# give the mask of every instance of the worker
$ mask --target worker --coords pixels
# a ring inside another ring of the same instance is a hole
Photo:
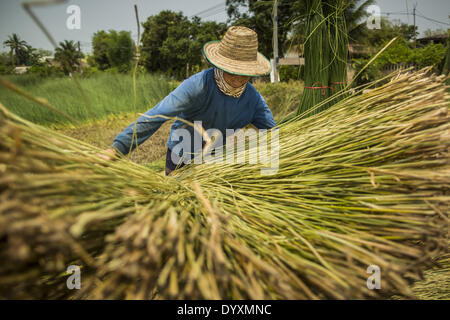
[[[155,106],[131,124],[116,137],[111,147],[100,156],[108,160],[114,159],[118,155],[125,155],[141,144],[154,134],[161,125],[170,118],[177,117],[188,121],[177,120],[173,123],[167,145],[166,164],[165,171],[166,175],[188,162],[200,151],[194,149],[195,142],[191,144],[191,150],[182,150],[176,153],[172,151],[181,138],[177,134],[177,130],[183,128],[195,135],[195,127],[186,124],[200,121],[204,130],[213,129],[219,130],[225,138],[227,129],[237,130],[251,124],[260,129],[270,129],[276,125],[272,113],[261,94],[248,82],[251,77],[265,75],[270,73],[271,67],[270,63],[258,50],[257,33],[247,27],[237,26],[231,26],[227,31],[222,40],[210,41],[203,46],[203,54],[212,67],[193,75],[184,81],[173,91]],[[200,148],[204,146],[203,142]]]

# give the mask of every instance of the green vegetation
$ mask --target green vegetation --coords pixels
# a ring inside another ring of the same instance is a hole
[[[329,76],[328,83],[330,96],[336,95],[336,97],[328,104],[331,105],[343,99],[344,95],[340,94],[347,86],[347,72],[348,50],[348,46],[349,42],[346,22],[344,12],[345,14],[346,2],[343,0],[335,0],[333,1],[329,1],[327,6],[324,7],[325,13],[328,18],[328,35],[329,41],[328,46],[331,47],[330,53]]]
[[[261,94],[270,108],[276,121],[280,120],[297,109],[299,103],[304,90],[302,81],[297,81],[291,80],[286,82],[274,83],[270,83],[259,81],[253,84],[255,87]]]
[[[6,56],[2,56],[0,60],[0,74],[4,74],[9,72],[12,70],[8,70],[4,67],[8,65],[12,66],[23,65],[28,66],[40,64],[39,59],[42,57],[50,54],[49,50],[38,49],[31,47],[33,46],[28,45],[26,41],[20,39],[20,37],[14,33],[9,36],[7,40],[3,42],[3,46],[9,47],[10,51],[6,60]]]
[[[130,32],[122,31],[118,32],[112,29],[108,32],[102,31],[95,32],[92,39],[93,51],[93,67],[97,67],[99,70],[114,69],[120,72],[127,72],[131,70],[134,56],[135,46]]]
[[[374,29],[370,30],[366,28],[364,23],[358,35],[354,35],[350,34],[349,38],[351,43],[357,43],[376,48],[381,47],[393,38],[398,36],[409,42],[414,39],[414,34],[418,35],[417,31],[418,27],[415,30],[413,25],[409,25],[398,21],[393,21],[386,19],[388,18],[381,17],[380,25],[380,29]]]
[[[17,34],[13,33],[13,34],[9,36],[8,40],[7,40],[3,42],[4,46],[6,46],[10,48],[10,54],[11,64],[14,65],[26,64],[27,49],[28,49],[27,43],[23,40],[21,40],[19,36]]]
[[[163,10],[157,15],[149,17],[145,23],[143,23],[144,31],[142,35],[142,58],[143,64],[148,72],[163,72],[168,75],[181,80],[197,72],[206,67],[206,63],[202,57],[202,48],[205,43],[212,40],[218,40],[226,31],[226,24],[213,22],[201,22],[199,18],[195,17],[190,20],[181,13],[177,13],[167,10]]]
[[[445,58],[447,48],[441,44],[429,44],[425,46],[419,46],[414,49],[412,43],[403,38],[399,38],[389,47],[382,53],[378,57],[368,68],[364,70],[356,81],[357,84],[364,84],[375,80],[381,77],[383,73],[383,69],[389,66],[400,64],[406,66],[413,65],[417,68],[422,68],[430,65],[435,73],[439,71],[439,66]],[[371,58],[360,58],[356,59],[353,59],[353,66],[357,74],[367,63]],[[387,41],[380,46],[382,47],[386,45]]]
[[[91,76],[78,78],[80,83],[87,96],[88,102],[92,105],[96,120],[109,116],[113,118],[119,114],[123,115],[132,112],[132,79],[130,75],[111,72],[105,73],[99,72]],[[93,122],[80,93],[72,79],[67,77],[57,77],[43,78],[39,75],[29,74],[27,75],[8,75],[5,79],[24,89],[30,94],[47,99],[52,105],[81,122]],[[292,80],[276,84],[258,80],[252,84],[262,95],[271,109],[275,119],[279,119],[294,111],[300,100],[303,90],[303,82]],[[61,124],[66,121],[60,116],[37,104],[29,103],[27,99],[3,87],[0,87],[2,97],[0,101],[17,114],[26,119],[40,124],[49,125]],[[150,75],[146,73],[137,75],[137,103],[139,112],[146,111],[179,85],[179,81],[169,81],[166,77],[159,75]],[[44,68],[56,72],[57,68]]]
[[[59,62],[63,70],[67,74],[71,73],[75,70],[80,66],[80,59],[83,58],[83,54],[77,49],[74,41],[63,40],[65,41],[59,43],[59,47],[55,51],[55,60]]]
[[[229,25],[243,25],[253,29],[258,33],[259,49],[267,58],[273,57],[272,42],[272,22],[273,1],[239,0],[226,0],[229,19],[227,23],[203,21],[198,17],[189,18],[182,13],[165,10],[155,15],[147,17],[142,24],[143,30],[140,42],[140,52],[137,72],[162,73],[173,79],[182,80],[205,68],[207,64],[202,57],[201,48],[207,41],[220,39]],[[346,80],[340,81],[343,74],[340,70],[344,64],[347,39],[341,40],[346,32],[349,43],[363,46],[362,51],[354,54],[352,61],[357,73],[369,58],[368,54],[375,52],[394,37],[400,36],[411,50],[411,41],[417,33],[417,27],[381,17],[381,29],[369,30],[366,26],[367,8],[375,0],[353,1],[321,0],[324,10],[320,18],[334,20],[335,30],[330,29],[327,36],[333,49],[333,56],[339,58],[334,60],[335,67],[330,65],[332,88],[340,87]],[[0,74],[12,74],[15,66],[31,66],[28,72],[45,77],[76,72],[80,61],[80,55],[73,41],[66,40],[60,43],[55,53],[56,61],[42,61],[42,57],[50,55],[50,51],[32,48],[15,33],[2,43],[10,50],[0,54]],[[83,74],[89,75],[104,71],[115,73],[128,73],[132,70],[135,54],[135,45],[129,31],[101,30],[93,34],[92,41],[93,52],[83,61]],[[306,39],[311,38],[311,29],[308,23],[309,9],[316,1],[283,0],[278,2],[278,33],[280,58],[286,54],[303,54]],[[430,64],[435,68],[442,68],[442,48],[437,45],[420,48],[419,44],[414,53],[391,52],[394,59],[388,58],[389,50],[384,57],[390,63],[414,64],[419,69]],[[280,75],[282,81],[305,79],[308,75],[303,67],[281,66]],[[357,84],[373,80],[381,76],[383,55],[379,62],[366,70],[358,80]],[[426,30],[425,35],[439,35],[447,31],[441,29],[436,31]],[[339,12],[339,17],[332,12]]]
[[[58,129],[58,131],[75,138],[101,148],[109,147],[117,134],[136,119],[136,115],[133,111],[132,102],[132,81],[130,75],[110,73],[99,73],[88,78],[80,78],[79,81],[86,94],[95,114],[94,122],[73,80],[67,77],[57,78],[45,78],[35,75],[25,75],[7,76],[8,80],[23,88],[28,92],[48,99],[55,106],[78,120],[76,124],[65,121],[66,119],[38,104],[32,103],[6,88],[0,87],[1,103],[28,120]],[[276,121],[295,110],[300,100],[303,90],[303,81],[292,81],[276,84],[258,81],[253,84],[263,96],[271,109]],[[180,84],[176,81],[167,82],[166,78],[143,74],[137,76],[137,84],[138,112],[144,112],[155,104],[169,92]],[[149,165],[155,169],[163,167],[166,148],[166,143],[172,121],[168,121],[147,141],[139,147],[139,151],[130,155],[131,160],[141,164],[146,164],[158,161],[157,165]]]
[[[97,119],[110,115],[116,115],[133,111],[133,84],[132,77],[128,75],[109,73],[105,73],[78,80],[92,110],[92,115],[74,81],[70,77],[42,79],[38,76],[29,75],[25,76],[19,75],[6,76],[7,80],[20,87],[31,95],[47,99],[52,105],[78,122],[93,121],[92,116]],[[60,115],[36,103],[31,103],[25,98],[3,87],[0,87],[0,101],[12,111],[26,119],[38,124],[52,125],[67,124],[67,119]],[[169,93],[173,89],[165,77],[156,75],[140,74],[137,78],[136,88],[137,94],[137,112],[144,112],[152,107]]]
[[[253,29],[258,33],[259,47],[260,51],[267,57],[273,57],[272,19],[273,1],[243,0],[227,0],[229,18],[232,25],[241,25],[249,27]],[[278,1],[278,35],[280,56],[287,52],[293,45],[303,44],[307,36],[307,17],[309,13],[309,7],[313,4],[313,0],[304,1],[292,0]],[[374,4],[375,0],[346,0],[344,11],[345,23],[348,27],[350,40],[358,41],[365,38],[360,35],[367,27],[363,18],[367,16],[366,10],[369,5]],[[336,0],[323,0],[324,6],[332,7],[336,7]]]
[[[329,75],[330,71],[330,66],[334,55],[330,44],[334,37],[330,37],[328,23],[323,10],[323,4],[321,0],[314,0],[308,7],[307,25],[305,33],[306,37],[304,45],[305,63],[305,90],[298,108],[297,115],[304,113],[319,103],[327,99],[330,95],[329,84],[330,79]],[[325,105],[321,110],[315,110],[314,113],[317,113],[326,107]]]

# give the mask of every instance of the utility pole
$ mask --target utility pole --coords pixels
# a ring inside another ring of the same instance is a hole
[[[277,83],[279,78],[278,71],[278,64],[279,60],[278,53],[278,29],[277,22],[278,24],[277,5],[277,0],[274,0],[273,13],[273,44],[274,64],[274,73],[273,71],[274,77],[274,82]]]
[[[413,28],[414,35],[414,48],[416,48],[416,12],[417,2],[414,6],[413,11],[414,30]]]
[[[78,41],[78,45],[79,61],[79,71],[81,75],[83,73],[82,64],[81,52],[80,45],[80,41]]]
[[[404,0],[406,1],[406,8],[408,23],[408,27],[410,22],[409,19],[409,13],[408,4],[408,0]]]

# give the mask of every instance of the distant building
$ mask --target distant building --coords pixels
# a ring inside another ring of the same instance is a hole
[[[40,63],[45,63],[49,66],[59,66],[59,63],[55,60],[54,56],[43,56],[45,57],[41,57],[39,60]]]
[[[376,53],[376,49],[370,46],[368,46],[360,44],[349,44],[348,47],[349,56],[352,57],[366,56],[370,56]],[[297,45],[290,48],[289,48],[284,57],[284,59],[304,58],[304,52],[303,45]]]
[[[27,73],[27,72],[30,67],[28,66],[19,66],[14,68],[14,73],[17,74],[23,74]]]
[[[355,57],[353,58],[365,56],[370,56],[376,53],[376,49],[373,47],[360,44],[349,44],[348,46],[348,50],[350,57]]]
[[[441,34],[443,35],[438,35],[420,38],[416,40],[417,42],[423,45],[432,44],[437,44],[439,43],[445,45],[449,37],[447,34]]]

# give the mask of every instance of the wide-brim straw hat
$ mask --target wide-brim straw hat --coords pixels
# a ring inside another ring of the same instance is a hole
[[[211,41],[206,43],[203,47],[203,52],[207,60],[214,66],[232,74],[247,76],[260,76],[265,75],[271,72],[271,64],[267,58],[258,51],[258,41],[256,32],[246,27],[238,26],[231,26],[227,31],[222,40]]]

